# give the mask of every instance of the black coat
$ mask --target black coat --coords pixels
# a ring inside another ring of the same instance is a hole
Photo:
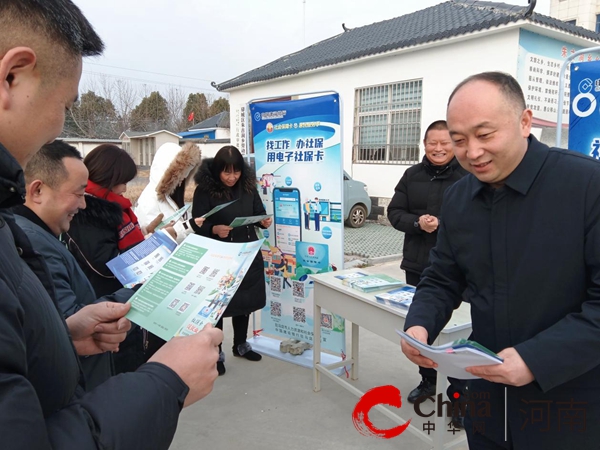
[[[21,169],[15,159],[0,144],[0,414],[0,441],[3,449],[76,449],[83,450],[139,448],[168,449],[175,432],[178,416],[188,389],[177,375],[165,366],[155,363],[147,364],[135,373],[114,377],[86,394],[78,383],[80,372],[77,355],[70,339],[66,325],[59,311],[50,274],[43,258],[34,251],[26,235],[15,223],[9,208],[22,202],[24,183]]]
[[[216,225],[228,225],[237,217],[242,217],[267,214],[256,188],[256,178],[250,167],[246,165],[241,177],[235,187],[230,189],[219,180],[214,178],[211,171],[213,158],[204,160],[199,170],[195,176],[195,180],[198,185],[194,194],[192,212],[192,217],[200,217],[218,205],[237,199],[235,203],[208,217],[200,228],[193,226],[197,234],[226,242],[249,242],[259,240],[253,225],[234,228],[230,233],[228,237],[223,239],[212,233],[212,227]],[[264,273],[264,264],[261,252],[259,251],[242,282],[225,311],[224,316],[229,317],[249,314],[264,307],[266,303],[266,297]]]
[[[122,208],[116,203],[90,195],[86,195],[86,208],[78,212],[71,221],[70,229],[63,237],[70,251],[75,257],[81,268],[91,283],[98,297],[110,294],[123,287],[105,264],[121,253],[118,247],[118,228],[123,219]]]
[[[406,170],[395,189],[395,193],[387,209],[388,218],[394,228],[405,233],[401,269],[420,275],[428,264],[430,250],[436,245],[438,231],[427,233],[414,225],[421,215],[427,214],[437,217],[439,221],[443,196],[446,189],[467,174],[454,157],[447,166],[441,167],[432,165],[425,156],[422,162],[413,166]]]
[[[121,253],[118,247],[118,234],[117,230],[122,221],[123,215],[121,206],[116,203],[90,195],[86,195],[86,208],[80,211],[74,216],[68,233],[63,233],[63,239],[93,287],[97,297],[107,296],[123,288],[120,282],[107,267],[106,263]],[[120,346],[120,351],[113,355],[116,374],[135,370],[142,364],[148,360],[156,350],[164,344],[163,340],[134,325],[126,340]]]
[[[473,420],[482,426],[487,436],[499,443],[504,440],[505,394],[508,400],[508,426],[516,450],[543,449],[553,450],[598,448],[600,437],[600,233],[600,163],[578,153],[549,148],[531,136],[529,146],[522,161],[499,189],[493,189],[470,174],[449,188],[444,199],[443,218],[436,247],[431,251],[431,264],[424,272],[406,319],[405,327],[420,325],[426,327],[431,341],[435,339],[461,301],[461,294],[465,288],[471,304],[472,338],[495,352],[514,347],[535,377],[535,381],[521,387],[507,386],[478,379],[471,381],[469,391],[475,399],[489,399],[491,417],[476,415]]]

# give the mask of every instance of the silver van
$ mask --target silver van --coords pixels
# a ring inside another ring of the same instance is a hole
[[[359,228],[363,226],[367,218],[371,212],[371,200],[368,194],[366,183],[352,179],[348,173],[344,170],[344,217],[346,226],[354,228]]]

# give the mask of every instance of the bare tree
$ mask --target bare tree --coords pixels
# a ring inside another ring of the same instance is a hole
[[[186,99],[185,94],[182,89],[171,86],[165,94],[165,99],[167,103],[168,115],[169,113],[168,128],[169,131],[177,132],[186,129],[187,125],[187,117],[183,117],[183,113],[186,103]]]

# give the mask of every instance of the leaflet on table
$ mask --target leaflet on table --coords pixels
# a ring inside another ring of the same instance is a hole
[[[409,345],[419,350],[422,355],[432,360],[438,364],[437,370],[447,376],[459,379],[477,379],[478,377],[464,370],[466,367],[503,364],[503,360],[493,352],[478,343],[464,339],[460,339],[456,341],[439,346],[430,346],[420,342],[411,336],[402,331],[396,330],[399,335],[406,340]]]
[[[137,284],[144,282],[163,265],[177,246],[177,244],[167,232],[159,230],[143,241],[131,249],[119,255],[108,262],[107,266],[124,287],[131,287]]]
[[[341,280],[349,280],[366,276],[368,276],[368,274],[363,272],[352,272],[344,274],[336,275],[335,278],[337,278]]]
[[[270,215],[256,215],[258,216],[237,217],[231,222],[229,226],[233,228],[248,225],[254,224],[259,222],[272,216]]]
[[[405,283],[400,280],[394,278],[384,274],[375,274],[367,276],[354,278],[349,278],[342,280],[342,284],[364,292],[371,292],[371,291],[387,289],[405,285]]]
[[[375,299],[380,303],[399,308],[407,310],[412,302],[414,294],[416,290],[414,286],[407,286],[409,285],[396,289],[387,292],[381,293],[375,295]]]
[[[179,220],[180,218],[184,216],[184,215],[191,206],[191,203],[190,203],[181,208],[173,214],[162,221],[155,229],[156,230],[160,230],[171,222],[175,222]]]
[[[230,205],[238,200],[239,199],[235,199],[235,200],[216,206],[208,212],[201,216],[201,218],[206,218],[214,214]]]
[[[166,262],[130,299],[131,309],[125,317],[163,339],[168,340],[175,336],[193,334],[198,332],[208,323],[216,324],[229,303],[261,246],[262,240],[245,243],[228,243],[192,234],[181,243]]]

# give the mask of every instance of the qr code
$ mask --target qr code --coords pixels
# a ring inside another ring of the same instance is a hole
[[[281,292],[282,290],[282,277],[275,276],[271,276],[271,282],[270,284],[272,293],[273,292]]]
[[[193,288],[195,284],[196,283],[190,282],[184,289],[187,291],[191,291]]]
[[[306,312],[304,308],[294,307],[293,308],[293,320],[296,322],[306,323]]]
[[[304,288],[304,283],[300,281],[293,281],[293,290],[292,294],[295,298],[296,297],[304,298],[305,294]]]
[[[220,269],[214,269],[209,276],[210,277],[214,277],[218,274],[219,270]]]
[[[281,303],[279,302],[271,302],[270,307],[270,312],[272,316],[281,317]]]
[[[323,313],[321,315],[321,327],[328,329],[332,329],[333,327],[332,315]]]
[[[194,292],[194,294],[198,295],[199,294],[205,289],[205,286],[202,286],[202,285],[198,287]]]
[[[205,274],[209,269],[211,267],[207,266],[204,266],[199,273],[201,274]]]

